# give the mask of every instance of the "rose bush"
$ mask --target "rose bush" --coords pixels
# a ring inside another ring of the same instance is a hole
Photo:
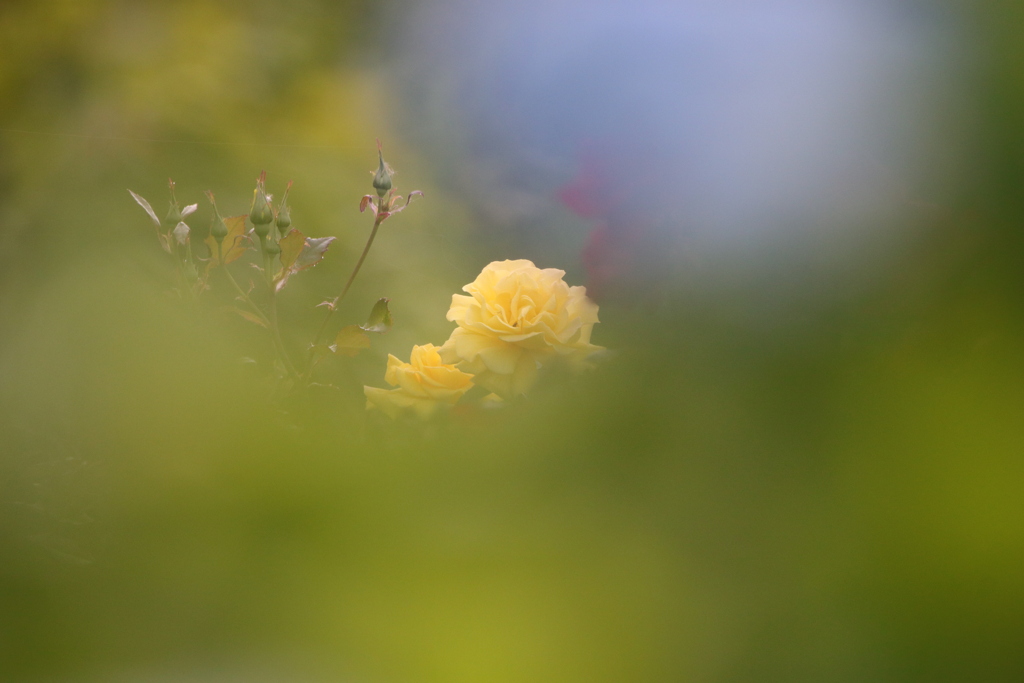
[[[440,406],[455,404],[473,385],[472,376],[450,364],[445,364],[439,354],[439,349],[432,344],[413,346],[409,363],[404,362],[389,353],[385,381],[397,389],[389,390],[367,386],[363,387],[368,409],[376,408],[393,418],[410,409],[422,418],[430,417]]]
[[[475,281],[462,288],[469,296],[454,294],[447,318],[459,325],[440,349],[441,359],[473,374],[475,383],[505,398],[525,394],[534,383],[539,367],[552,359],[563,358],[576,367],[585,366],[587,357],[603,348],[589,343],[593,327],[598,321],[598,306],[587,297],[585,287],[569,286],[563,279],[565,272],[556,268],[539,269],[530,260],[494,261],[484,268]]]

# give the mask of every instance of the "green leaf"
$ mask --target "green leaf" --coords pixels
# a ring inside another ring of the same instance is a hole
[[[366,323],[359,328],[367,332],[380,333],[388,332],[393,327],[393,320],[388,305],[390,300],[387,298],[380,298],[376,303],[373,308]]]
[[[267,324],[264,319],[252,312],[236,307],[228,307],[229,310],[237,314],[247,320],[266,328]]]
[[[370,347],[370,338],[357,326],[353,325],[349,325],[340,330],[335,340],[334,349],[335,353],[352,357],[356,355],[362,350]]]
[[[223,222],[229,231],[220,248],[212,235],[207,237],[205,241],[211,252],[210,266],[220,265],[221,250],[223,254],[223,263],[228,264],[238,259],[245,251],[247,247],[245,232],[245,215],[226,217]]]
[[[295,262],[305,245],[305,236],[298,229],[293,229],[279,241],[279,245],[281,249],[280,258],[282,266],[282,274],[290,268]]]

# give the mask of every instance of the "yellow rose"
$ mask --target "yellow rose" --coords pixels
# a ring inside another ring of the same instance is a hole
[[[391,390],[365,386],[364,393],[367,399],[367,409],[376,408],[394,418],[407,409],[412,409],[419,417],[426,418],[435,412],[440,405],[453,405],[473,386],[472,376],[449,364],[444,364],[438,352],[438,348],[431,344],[413,346],[409,364],[389,354],[385,380],[389,384],[398,388]]]
[[[535,380],[538,368],[550,359],[562,357],[579,367],[591,353],[603,348],[590,343],[593,325],[598,322],[598,306],[587,297],[585,287],[570,287],[563,281],[564,271],[556,269],[539,269],[530,260],[507,260],[488,264],[473,283],[462,288],[471,296],[454,295],[447,319],[459,324],[440,350],[442,358],[473,374],[475,383],[505,398],[526,393]]]

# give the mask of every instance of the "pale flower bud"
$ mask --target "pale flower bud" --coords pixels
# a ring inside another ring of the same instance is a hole
[[[169,179],[170,203],[168,212],[163,223],[165,227],[170,228],[177,225],[181,221],[183,217],[174,193],[175,185],[174,181]]]
[[[276,225],[283,235],[285,230],[290,227],[291,223],[290,212],[287,204],[288,196],[293,182],[289,181],[277,212],[276,221]]]
[[[378,140],[378,146],[379,166],[372,183],[379,197],[383,197],[388,191],[392,189],[392,185],[391,170],[385,162],[383,158],[380,142]]]
[[[219,213],[212,191],[207,191],[206,194],[214,209],[214,216],[210,231],[211,236],[215,239],[218,244],[222,242],[229,232],[223,218]]]
[[[256,234],[262,237],[269,233],[269,228],[263,227],[269,225],[274,220],[273,213],[265,188],[265,180],[266,172],[262,171],[258,179],[249,216],[251,222],[256,228]]]

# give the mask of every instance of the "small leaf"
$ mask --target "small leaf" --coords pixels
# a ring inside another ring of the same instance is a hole
[[[282,268],[275,277],[275,291],[280,291],[286,284],[290,276],[304,269],[314,266],[321,261],[327,249],[336,238],[332,237],[316,238],[306,238],[298,229],[292,229],[279,243],[281,250],[280,256]]]
[[[226,217],[225,222],[228,228],[228,234],[223,243],[224,260],[225,264],[231,263],[243,255],[247,248],[245,232],[245,215]]]
[[[247,248],[245,232],[245,215],[226,217],[224,221],[228,233],[219,249],[216,241],[211,234],[203,241],[209,246],[211,253],[210,266],[220,265],[220,252],[223,251],[223,263],[228,264],[240,258]]]
[[[189,241],[190,229],[188,225],[183,222],[179,222],[172,232],[172,234],[179,244],[184,245]]]
[[[146,212],[155,224],[158,229],[162,226],[159,218],[156,215],[148,201],[143,198],[129,189],[129,192],[134,199]]]
[[[305,244],[302,250],[292,266],[296,272],[313,266],[320,262],[329,246],[336,238],[332,236],[321,238],[306,238]]]
[[[375,215],[377,211],[377,207],[373,200],[374,199],[372,195],[364,195],[361,199],[359,206],[359,211],[363,213],[368,206],[373,209]]]
[[[363,331],[377,333],[384,333],[388,331],[392,328],[393,324],[391,313],[388,306],[389,298],[382,298],[377,301],[372,310],[366,323],[360,327]]]
[[[186,218],[197,210],[199,204],[192,204],[188,205],[182,209],[181,214],[182,219]]]
[[[410,192],[406,198],[405,203],[400,206],[396,206],[392,208],[390,214],[396,214],[401,211],[408,207],[411,201],[414,196],[423,196],[422,192],[417,190]],[[401,200],[401,195],[395,197],[395,203],[397,204],[398,200]]]
[[[335,340],[334,349],[335,353],[352,357],[356,355],[362,350],[370,347],[370,338],[357,326],[353,325],[349,325],[340,330]]]
[[[263,318],[249,311],[234,307],[228,307],[229,310],[237,314],[247,320],[263,327],[267,327],[267,325]]]
[[[293,229],[279,241],[279,245],[281,249],[280,258],[282,266],[282,270],[288,270],[295,262],[305,245],[305,236],[298,229]]]

